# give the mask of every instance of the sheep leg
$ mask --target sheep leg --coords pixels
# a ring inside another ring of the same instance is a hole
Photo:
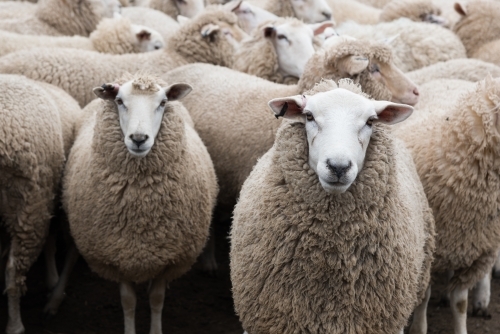
[[[124,325],[125,329],[124,334],[136,334],[135,325],[135,317],[136,299],[137,301],[136,294],[134,288],[130,282],[120,282],[120,288],[121,302],[124,314]]]
[[[467,307],[468,289],[463,289],[455,288],[450,295],[450,304],[453,316],[454,328],[454,334],[467,334],[466,322],[467,318]]]
[[[15,263],[16,261],[14,254],[18,245],[16,238],[13,238],[10,249],[9,256],[5,273],[6,289],[8,297],[8,321],[6,331],[7,334],[20,334],[25,332],[21,317],[20,306],[20,302],[21,292],[19,288],[16,283],[16,279],[17,275]]]
[[[498,278],[500,278],[500,252],[499,255],[498,255],[495,263],[493,269],[493,277]]]
[[[215,256],[215,236],[214,229],[213,225],[210,229],[210,234],[204,249],[200,256],[200,260],[201,264],[203,270],[214,275],[217,270],[217,264]]]
[[[46,266],[46,284],[49,290],[53,290],[58,282],[59,277],[56,265],[55,257],[56,249],[56,235],[53,233],[49,233],[46,242],[44,249],[44,254]]]
[[[48,302],[44,308],[44,312],[48,318],[56,314],[65,296],[65,292],[69,279],[71,273],[78,259],[79,255],[78,251],[73,243],[72,243],[66,255],[64,266],[59,279],[49,298]]]
[[[442,292],[440,304],[444,306],[449,306],[450,304],[450,292],[451,291],[447,290],[443,293]],[[447,271],[446,276],[447,274],[446,283],[449,283],[454,274],[454,271]]]
[[[489,271],[475,286],[472,291],[472,302],[473,308],[472,315],[475,316],[481,313],[486,318],[492,318],[488,311],[489,301],[490,303],[491,287],[491,271]]]
[[[151,321],[150,334],[162,334],[162,313],[164,302],[165,293],[166,285],[166,279],[160,276],[153,280],[149,294],[149,298],[151,311]]]
[[[431,286],[429,285],[426,291],[425,296],[420,305],[418,305],[414,311],[413,321],[409,333],[412,334],[427,334],[427,315],[426,317],[428,303],[430,299],[431,295]]]

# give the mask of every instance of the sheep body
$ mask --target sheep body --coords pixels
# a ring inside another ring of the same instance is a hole
[[[277,134],[274,146],[261,158],[244,184],[235,210],[231,238],[231,277],[236,310],[245,329],[251,334],[270,333],[396,333],[404,327],[414,307],[419,301],[429,282],[433,247],[434,222],[410,155],[401,143],[394,140],[383,125],[374,131],[367,150],[364,167],[345,194],[332,195],[325,192],[315,172],[308,166],[308,147],[303,123],[283,122]]]
[[[232,26],[236,26],[236,16],[223,10],[215,8],[211,10],[208,9],[196,19],[182,27],[168,42],[169,48],[143,54],[111,55],[81,50],[41,48],[19,51],[0,58],[0,73],[22,74],[36,80],[52,83],[62,88],[72,96],[83,106],[95,98],[92,88],[100,84],[108,78],[119,77],[125,72],[135,73],[140,70],[144,70],[154,73],[162,73],[177,67],[191,62],[204,61],[227,66],[232,66],[234,46],[219,33],[215,36],[211,35],[207,36],[202,35],[207,26],[219,24]]]
[[[476,50],[472,52],[471,57],[495,64],[495,65],[500,66],[500,55],[499,57],[500,49],[500,39],[483,44]]]
[[[126,17],[130,19],[132,23],[148,27],[155,30],[160,33],[164,40],[166,41],[171,38],[180,27],[179,23],[174,19],[160,11],[151,8],[141,7],[129,7],[127,8],[123,8],[121,12],[122,16]]]
[[[336,23],[340,24],[347,21],[354,21],[361,24],[375,24],[379,22],[379,18],[381,10],[364,4],[356,1],[348,0],[327,0],[328,5],[332,8],[332,12]]]
[[[160,276],[170,281],[185,273],[195,261],[206,241],[217,191],[217,185],[212,163],[207,151],[196,132],[185,120],[187,114],[180,103],[168,102],[161,127],[151,151],[145,158],[132,158],[123,142],[123,137],[114,101],[93,101],[93,113],[82,125],[68,160],[64,181],[63,203],[68,215],[71,233],[80,252],[95,272],[108,280],[142,282]]]
[[[415,22],[405,18],[402,18],[391,22],[385,22],[370,26],[364,26],[353,22],[349,22],[339,26],[337,30],[340,34],[344,34],[365,40],[382,40],[391,38],[397,36],[390,44],[393,50],[395,65],[405,72],[414,70],[431,65],[437,62],[442,61],[459,58],[466,58],[466,54],[465,49],[460,40],[454,33],[438,25],[419,22]]]
[[[114,54],[135,53],[142,52],[140,42],[135,34],[141,32],[150,34],[146,43],[156,44],[159,46],[164,45],[163,38],[155,31],[145,27],[133,26],[128,19],[122,18],[118,19],[103,19],[89,38],[81,36],[43,36],[25,35],[14,33],[0,31],[0,43],[2,47],[0,50],[0,56],[20,50],[38,47],[62,47],[80,49]]]
[[[23,17],[30,16],[34,15],[36,11],[36,4],[30,2],[24,1],[0,1],[0,20],[11,19],[15,19]]]

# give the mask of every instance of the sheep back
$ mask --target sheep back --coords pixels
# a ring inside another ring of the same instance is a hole
[[[407,179],[419,181],[410,157],[402,160],[394,149],[394,142],[382,125],[375,130],[366,154],[365,165],[352,186],[341,196],[327,194],[320,185],[317,175],[308,165],[308,151],[304,124],[284,122],[278,132],[273,148],[262,157],[243,186],[235,211],[231,237],[231,274],[235,307],[246,330],[250,333],[394,333],[403,328],[427,283],[429,274],[421,271],[429,269],[432,250],[433,221],[422,189],[405,183]],[[400,165],[410,163],[405,169]]]

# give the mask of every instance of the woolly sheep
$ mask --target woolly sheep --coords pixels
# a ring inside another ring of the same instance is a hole
[[[204,0],[185,0],[181,1],[175,0],[144,0],[139,5],[151,8],[162,12],[175,19],[180,15],[191,18],[202,12],[205,7],[205,3]]]
[[[285,17],[296,17],[302,20],[306,23],[316,23],[332,19],[332,11],[325,0],[246,0],[251,4],[264,9],[278,16]]]
[[[188,271],[204,247],[208,235],[212,212],[217,194],[217,184],[211,160],[200,138],[186,120],[187,113],[181,104],[174,102],[189,93],[191,89],[186,83],[169,85],[153,76],[137,75],[122,78],[114,83],[95,88],[94,92],[103,100],[95,104],[94,112],[81,129],[69,156],[64,178],[63,203],[69,219],[70,230],[78,249],[93,271],[102,277],[120,283],[120,291],[125,320],[125,333],[135,333],[134,316],[137,296],[131,283],[152,282],[149,294],[151,310],[151,333],[161,333],[161,318],[165,289],[167,283]]]
[[[389,22],[404,17],[416,22],[427,22],[445,26],[449,25],[447,19],[441,15],[441,9],[430,0],[393,0],[384,6],[380,14],[379,21],[384,22]]]
[[[101,19],[107,17],[112,17],[114,13],[119,13],[120,5],[117,0],[94,0],[72,1],[40,0],[37,4],[36,12],[34,16],[8,20],[0,20],[0,30],[4,30],[22,34],[39,35],[50,35],[54,36],[65,35],[74,35],[89,36],[95,29]]]
[[[493,77],[500,77],[500,67],[496,66],[493,64],[479,60],[463,58],[464,59],[455,59],[444,62],[440,62],[405,74],[416,84],[419,85],[434,80],[443,78],[448,79],[457,79],[475,82],[482,80],[489,74]]]
[[[278,19],[278,16],[271,13],[246,1],[241,1],[238,6],[234,7],[233,11],[237,16],[239,25],[247,34],[251,34],[258,26],[267,21],[273,21]]]
[[[362,43],[358,41],[342,41],[338,44],[326,45],[324,49],[318,50],[308,62],[306,68],[297,85],[281,85],[229,69],[203,64],[194,64],[181,67],[168,73],[165,77],[170,82],[186,82],[193,86],[194,90],[183,102],[193,118],[196,128],[213,159],[221,190],[219,196],[218,202],[223,210],[232,209],[241,186],[258,159],[272,146],[279,124],[269,122],[266,118],[266,102],[273,98],[299,94],[311,88],[323,78],[337,80],[348,77],[357,79],[368,94],[375,98],[415,104],[418,100],[416,87],[392,64],[389,49],[383,45]],[[238,110],[238,117],[220,117],[222,110]]]
[[[427,325],[425,312],[430,295],[428,288],[434,243],[434,220],[410,155],[402,143],[391,136],[387,125],[402,121],[412,113],[412,107],[385,101],[368,100],[354,84],[324,83],[303,95],[273,99],[269,103],[275,114],[292,120],[282,123],[273,146],[259,161],[244,184],[235,210],[231,234],[231,277],[235,307],[243,326],[250,334],[271,333],[401,333],[415,307],[419,304],[415,313],[412,333],[427,333]]]
[[[498,115],[498,107],[500,103],[500,79],[487,78],[477,84],[474,90],[468,92],[446,109],[432,111],[402,125],[396,131],[397,136],[404,140],[411,152],[430,205],[433,210],[436,223],[436,248],[433,272],[455,271],[447,287],[451,291],[450,302],[454,320],[455,333],[466,333],[466,317],[468,289],[472,287],[489,273],[495,261],[500,240],[500,223],[498,219],[500,211],[498,196],[500,192],[500,141]],[[450,143],[454,149],[449,150]]]
[[[176,32],[180,27],[179,23],[175,20],[169,16],[160,11],[149,8],[143,7],[130,7],[126,8],[122,8],[121,15],[129,19],[134,24],[145,26],[155,30],[160,33],[165,41],[169,40]]]
[[[65,149],[69,149],[72,134],[71,121],[78,117],[79,108],[69,96],[56,87],[38,83],[21,76],[0,75],[2,94],[0,98],[1,135],[0,148],[0,215],[4,221],[10,241],[6,271],[6,291],[8,298],[8,310],[9,314],[6,333],[11,334],[24,333],[20,310],[20,297],[26,290],[25,281],[27,272],[40,253],[49,230],[50,220],[55,208],[55,199],[58,192],[65,158]]]
[[[19,51],[0,58],[0,73],[22,74],[26,76],[37,80],[55,84],[64,89],[79,102],[83,107],[95,97],[92,93],[92,88],[109,77],[118,77],[125,72],[133,73],[142,70],[158,73],[162,73],[184,64],[196,62],[208,62],[219,65],[232,66],[235,39],[240,39],[245,35],[237,26],[235,15],[218,6],[206,9],[206,10],[187,24],[183,25],[167,43],[169,47],[165,49],[143,54],[123,55],[114,55],[100,54],[95,52],[66,49],[41,48],[30,50]]]
[[[25,1],[6,1],[4,2],[0,2],[0,20],[11,19],[15,19],[28,16],[32,16],[35,14],[37,6],[33,3]]]
[[[359,39],[370,40],[378,40],[391,39],[390,44],[394,53],[395,63],[399,68],[405,72],[415,70],[442,61],[459,58],[466,58],[466,52],[464,46],[458,37],[451,31],[438,25],[419,22],[415,22],[405,18],[403,18],[390,22],[385,22],[370,26],[360,25],[354,22],[347,22],[337,28],[338,33],[352,36]]]
[[[156,50],[164,47],[164,40],[158,32],[143,26],[135,25],[131,24],[129,20],[125,18],[119,18],[115,19],[103,19],[89,38],[81,36],[40,36],[24,35],[13,33],[0,31],[0,56],[20,50],[43,46],[46,47],[64,47],[96,51],[105,53],[118,54],[146,52]]]
[[[283,83],[287,80],[294,79],[295,83],[302,74],[305,66],[310,57],[315,53],[315,35],[322,33],[328,27],[334,26],[331,22],[325,22],[320,24],[314,31],[310,26],[295,18],[279,18],[265,24],[255,31],[252,36],[242,41],[242,42],[234,56],[235,62],[232,68],[237,70],[263,78],[274,82]]]

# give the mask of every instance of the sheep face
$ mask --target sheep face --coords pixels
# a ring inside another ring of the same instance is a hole
[[[129,81],[121,86],[117,84],[106,84],[101,87],[94,88],[94,93],[102,99],[114,101],[119,117],[120,126],[124,137],[124,142],[130,154],[138,158],[145,157],[150,151],[153,146],[161,125],[164,113],[168,103],[179,99],[187,95],[192,89],[188,84],[174,84],[167,87],[132,81]]]
[[[199,13],[203,11],[205,7],[204,0],[170,0],[173,1],[178,10],[180,14],[181,15],[186,17],[191,18],[195,16]]]
[[[277,115],[297,121],[305,123],[309,151],[308,164],[315,171],[323,188],[329,193],[340,194],[346,191],[354,181],[363,167],[366,152],[375,123],[394,124],[402,121],[411,115],[413,108],[407,105],[393,103],[386,101],[374,101],[344,89],[339,88],[310,96],[300,95],[270,100],[269,105]]]
[[[261,24],[267,21],[271,21],[279,18],[277,16],[265,10],[258,7],[252,5],[246,1],[242,1],[237,7],[232,10],[238,17],[238,23],[241,28],[248,34],[249,34],[256,28]]]
[[[307,23],[313,23],[322,22],[326,20],[331,20],[332,16],[332,12],[331,9],[325,0],[290,0],[295,14],[297,18],[301,19]]]
[[[148,52],[164,48],[165,44],[163,37],[156,31],[150,29],[144,26],[138,25],[132,25],[132,31],[137,40],[136,47],[139,52]]]

